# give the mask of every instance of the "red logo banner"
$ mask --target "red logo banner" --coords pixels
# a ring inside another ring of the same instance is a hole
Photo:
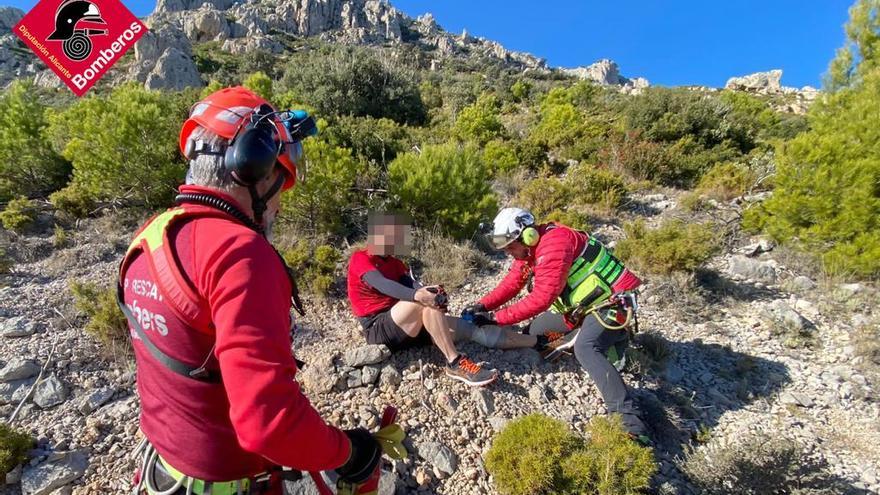
[[[25,42],[37,56],[45,62],[77,96],[82,96],[122,57],[147,30],[146,26],[139,20],[118,0],[41,0],[14,28],[14,33]]]

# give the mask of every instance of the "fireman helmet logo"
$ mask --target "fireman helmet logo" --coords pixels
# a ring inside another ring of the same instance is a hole
[[[146,26],[138,19],[118,0],[39,0],[35,7],[23,17],[14,28],[14,33],[78,96],[85,94],[147,31]]]
[[[55,30],[46,40],[63,41],[62,51],[70,60],[79,61],[86,59],[92,52],[92,43],[89,37],[99,35],[106,36],[108,33],[107,29],[96,29],[82,26],[90,23],[106,25],[97,6],[92,2],[84,0],[67,0],[59,6],[55,19]]]

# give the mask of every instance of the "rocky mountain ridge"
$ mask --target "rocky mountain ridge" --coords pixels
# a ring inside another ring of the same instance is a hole
[[[500,43],[463,32],[457,35],[445,31],[429,12],[414,19],[395,9],[387,0],[299,0],[288,2],[276,0],[159,0],[153,13],[144,20],[150,30],[134,47],[134,60],[115,81],[136,81],[151,89],[178,89],[205,85],[193,60],[192,46],[197,43],[218,42],[223,51],[240,55],[259,50],[280,54],[286,50],[283,40],[291,38],[314,37],[334,43],[385,45],[412,43],[431,55],[431,69],[442,67],[445,59],[456,57],[482,57],[499,61],[521,71],[557,71],[571,76],[618,88],[624,93],[635,94],[650,85],[646,78],[622,76],[616,62],[605,58],[585,67],[552,69],[543,59],[528,53],[508,50]],[[25,12],[13,7],[0,7],[0,59],[0,85],[5,85],[15,78],[32,76],[36,85],[61,88],[61,81],[27,50],[10,31]],[[780,86],[781,69],[730,79],[725,87],[765,95],[789,95],[792,101],[779,109],[803,114],[820,92],[810,87],[798,89]]]

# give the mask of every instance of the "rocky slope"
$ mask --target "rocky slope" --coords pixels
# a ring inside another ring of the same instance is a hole
[[[822,466],[823,493],[880,493],[880,405],[876,399],[880,382],[856,346],[856,328],[878,324],[871,312],[878,292],[868,285],[831,283],[800,274],[796,260],[764,239],[741,238],[711,261],[694,286],[677,278],[649,277],[643,293],[640,342],[664,357],[647,367],[630,366],[626,376],[652,429],[660,471],[653,482],[653,493],[699,493],[683,474],[678,463],[696,437],[701,450],[726,449],[748,436],[763,439],[789,438],[802,445],[809,459]],[[64,247],[54,248],[50,230],[14,239],[12,256],[19,262],[0,283],[0,417],[7,421],[43,370],[32,397],[24,403],[14,423],[40,439],[31,460],[4,493],[125,493],[135,466],[129,455],[138,438],[138,406],[131,363],[119,352],[115,360],[82,330],[84,320],[73,308],[68,283],[76,279],[104,283],[112,277],[134,223],[107,217],[82,224]],[[495,494],[482,460],[492,437],[511,418],[538,411],[564,420],[577,429],[604,410],[595,388],[573,358],[547,364],[532,350],[500,352],[466,344],[465,351],[501,370],[501,381],[486,388],[472,390],[444,378],[439,353],[425,347],[390,356],[380,348],[363,347],[359,328],[343,300],[313,301],[308,316],[299,320],[293,349],[308,365],[298,377],[315,405],[329,421],[342,427],[374,426],[384,404],[398,405],[412,455],[390,466],[383,493]],[[623,217],[641,216],[654,223],[669,216],[682,217],[674,192],[635,196]],[[453,297],[453,312],[499,281],[507,262],[497,257],[489,270],[474,275]],[[621,235],[619,225],[602,225],[596,233],[611,244]],[[301,483],[294,493],[310,493],[308,483]],[[739,206],[730,204],[720,210],[735,211]]]

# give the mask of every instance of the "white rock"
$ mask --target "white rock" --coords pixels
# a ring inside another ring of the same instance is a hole
[[[78,452],[68,452],[60,455],[53,459],[48,460],[34,467],[26,468],[22,474],[21,485],[23,495],[48,495],[55,489],[65,485],[77,479],[83,475],[88,467],[89,462],[85,454]]]
[[[342,360],[345,365],[352,367],[360,367],[368,365],[380,363],[390,357],[391,353],[387,346],[383,345],[367,345],[346,351],[343,356]]]
[[[0,371],[0,382],[9,382],[28,378],[37,375],[41,369],[34,361],[17,356],[9,360],[6,364]]]

